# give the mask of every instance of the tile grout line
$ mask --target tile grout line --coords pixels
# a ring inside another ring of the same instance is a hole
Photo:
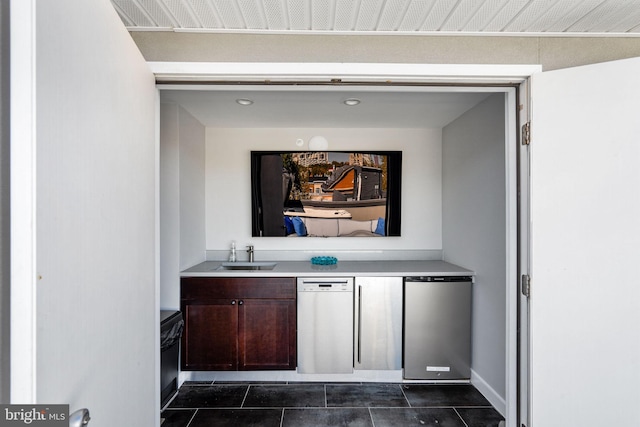
[[[407,402],[409,408],[412,408],[411,402],[410,402],[405,393],[403,389],[402,384],[399,385],[402,394]]]
[[[373,416],[373,414],[371,410],[373,408],[369,407],[367,408],[369,413],[369,414],[372,425],[372,427],[375,427],[375,422]]]
[[[324,400],[325,408],[328,408],[327,391],[327,384],[324,384],[323,388],[324,390]]]
[[[454,411],[466,427],[468,427],[468,425],[461,415],[455,407],[453,407],[453,409]]]
[[[251,387],[251,385],[250,383],[247,387],[247,389],[244,396],[240,406],[240,410],[241,409],[243,408],[247,398],[249,391]]]
[[[189,427],[193,421],[195,417],[199,410],[199,408],[195,408],[197,409],[194,412],[194,413],[187,423],[186,426],[187,427]]]
[[[455,405],[455,406],[460,408],[477,409],[484,409],[493,408],[493,406],[481,405]]]

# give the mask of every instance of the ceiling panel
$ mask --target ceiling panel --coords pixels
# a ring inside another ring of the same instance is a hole
[[[466,24],[472,19],[476,12],[485,2],[484,0],[461,0],[453,10],[442,27],[442,30],[447,31],[456,31],[466,27]]]
[[[528,2],[525,6],[521,8],[517,15],[503,28],[504,31],[513,32],[518,32],[525,31],[530,26],[532,22],[536,22],[544,13],[556,4],[558,0],[541,0],[534,2]]]
[[[422,24],[425,20],[432,7],[435,0],[412,0],[409,5],[401,23],[398,29],[401,32],[415,31],[416,28],[420,28]]]
[[[212,9],[215,13],[220,23],[220,28],[227,29],[238,29],[246,28],[246,22],[243,21],[239,4],[245,3],[247,2],[235,2],[230,1],[226,2],[217,2],[212,5]]]
[[[278,0],[265,0],[262,2],[264,13],[266,18],[267,28],[273,30],[284,30],[288,28],[287,19],[288,14],[284,7],[283,3]]]
[[[245,27],[260,29],[266,29],[267,27],[266,20],[267,18],[265,13],[263,13],[258,3],[252,0],[238,0],[234,8],[233,2],[229,2],[229,6],[227,8],[229,12],[233,11],[234,15],[234,25],[238,26],[235,28],[241,28],[243,23]]]
[[[352,25],[356,22],[359,2],[358,0],[338,0],[336,1],[334,29],[337,31],[348,31],[353,29]]]
[[[199,20],[195,19],[196,14],[195,10],[189,7],[188,3],[187,3],[182,0],[164,0],[164,4],[165,4],[170,14],[174,17],[181,27],[195,27],[202,26]]]
[[[509,0],[500,6],[496,5],[494,9],[496,12],[492,20],[488,23],[486,27],[481,27],[478,31],[499,32],[504,32],[506,28],[512,20],[521,14],[529,2],[528,0]]]
[[[393,31],[397,29],[410,2],[409,0],[390,0],[385,3],[385,7],[383,8],[378,21],[377,28],[382,31]]]
[[[361,0],[358,13],[355,19],[355,24],[354,28],[359,31],[373,31],[376,29],[377,19],[383,8],[384,0],[377,0],[363,1]]]
[[[254,90],[250,89],[202,90],[162,90],[162,101],[179,104],[203,124],[208,127],[251,128],[442,128],[490,95],[485,92],[426,92],[406,91],[328,90]],[[346,106],[343,101],[350,98],[357,98],[362,102],[356,106]],[[247,106],[238,105],[236,99],[250,99],[254,104]]]
[[[333,29],[333,14],[331,10],[332,2],[329,0],[315,0],[309,3],[312,5],[311,7],[312,24],[311,28],[315,30],[324,31]],[[301,13],[306,14],[307,10],[301,10]]]
[[[600,32],[604,31],[608,28],[619,28],[623,22],[626,31],[638,24],[640,17],[640,8],[638,5],[626,4],[620,6],[610,3],[606,3],[596,9],[582,20],[576,24],[575,28],[585,29],[588,31]]]
[[[203,27],[219,27],[221,23],[216,14],[206,0],[188,0],[188,2],[198,20]]]
[[[139,3],[140,7],[140,12],[146,15],[152,19],[152,22],[161,27],[170,26],[178,26],[182,25],[178,21],[173,20],[164,3],[153,0],[130,0],[134,4]]]
[[[608,33],[618,35],[640,35],[640,0],[110,0],[129,30],[154,30],[236,32],[286,32],[323,34],[333,32],[361,34],[365,33],[404,34],[461,33],[553,34],[562,33],[581,35]]]
[[[310,27],[310,14],[307,13],[308,6],[304,0],[287,0],[287,9],[288,13],[289,27],[293,30],[304,30]]]
[[[559,32],[566,31],[573,25],[587,15],[601,4],[603,0],[578,0],[568,1],[559,1],[556,6],[547,12],[547,16],[543,16],[540,21],[532,24],[543,29],[541,31],[555,31]],[[568,4],[572,6],[565,11],[563,5]]]
[[[119,0],[116,8],[127,27],[152,27],[158,24],[157,22],[153,22],[147,15],[139,5],[132,0]]]
[[[455,8],[457,0],[437,0],[429,12],[423,24],[419,29],[423,31],[437,31],[441,29],[441,27],[449,15]]]

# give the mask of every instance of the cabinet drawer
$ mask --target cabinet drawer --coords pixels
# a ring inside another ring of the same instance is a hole
[[[262,298],[295,299],[295,278],[288,277],[236,278],[198,277],[181,278],[181,300],[202,300],[228,298],[251,298],[258,299]]]

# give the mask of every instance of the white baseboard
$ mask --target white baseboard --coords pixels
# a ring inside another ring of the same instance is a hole
[[[178,380],[180,386],[186,381],[201,381],[205,382],[226,381],[267,382],[333,382],[356,383],[374,382],[381,383],[424,384],[469,384],[470,380],[413,380],[403,379],[403,370],[355,370],[351,373],[339,374],[301,374],[294,370],[287,370],[283,371],[181,371]]]
[[[280,382],[292,381],[315,382],[380,382],[399,383],[403,382],[402,375],[402,370],[355,370],[350,374],[300,374],[295,370],[287,370],[285,371],[184,371],[180,373],[179,382],[181,384],[185,381],[233,381]]]
[[[505,398],[498,393],[481,377],[474,371],[472,369],[471,374],[471,383],[492,405],[503,417],[506,417],[506,402]]]

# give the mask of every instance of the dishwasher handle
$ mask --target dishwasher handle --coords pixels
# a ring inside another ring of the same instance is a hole
[[[323,279],[315,280],[308,280],[304,279],[306,280],[300,280],[300,283],[305,284],[310,284],[324,286],[324,285],[341,284],[346,284],[350,283],[350,280],[346,279],[327,279],[321,280]]]

